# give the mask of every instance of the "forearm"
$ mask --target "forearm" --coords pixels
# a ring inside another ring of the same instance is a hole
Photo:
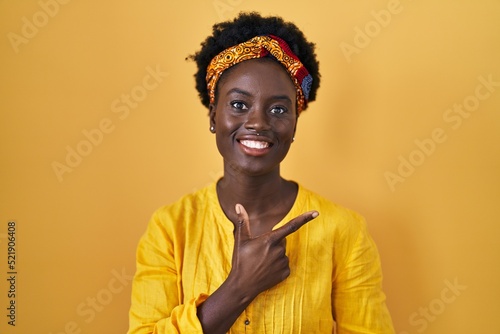
[[[203,328],[203,333],[220,334],[227,333],[236,320],[256,296],[252,296],[238,288],[236,281],[228,277],[226,281],[198,307],[197,315]]]

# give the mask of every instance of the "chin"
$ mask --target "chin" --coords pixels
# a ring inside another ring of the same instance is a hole
[[[262,176],[269,174],[274,173],[277,171],[279,172],[280,167],[279,163],[278,165],[268,166],[264,166],[254,162],[248,162],[250,163],[244,165],[238,166],[237,170],[238,172],[247,176],[255,177]]]

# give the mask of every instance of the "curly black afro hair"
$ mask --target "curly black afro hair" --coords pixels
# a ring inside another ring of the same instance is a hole
[[[204,106],[209,107],[209,98],[207,89],[206,78],[207,68],[211,60],[219,53],[228,48],[248,40],[256,36],[272,34],[281,38],[287,43],[309,72],[313,79],[308,101],[310,102],[315,100],[317,90],[320,84],[319,63],[316,58],[315,49],[315,44],[307,41],[304,35],[294,23],[286,22],[280,17],[273,16],[265,17],[256,12],[251,12],[247,13],[243,12],[238,15],[233,21],[229,21],[218,23],[213,26],[213,34],[207,37],[205,41],[201,43],[202,49],[187,58],[196,61],[198,69],[195,74],[196,86],[201,101]]]

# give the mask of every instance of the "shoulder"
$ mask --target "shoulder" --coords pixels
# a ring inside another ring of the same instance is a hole
[[[159,208],[155,211],[155,215],[163,216],[167,215],[169,216],[174,215],[174,216],[182,214],[183,215],[190,215],[199,211],[204,210],[209,206],[213,204],[213,202],[217,200],[217,197],[215,187],[215,183],[213,183],[191,193],[184,195],[174,202],[163,206]]]
[[[306,210],[317,210],[323,218],[341,225],[353,225],[360,227],[365,224],[365,220],[363,216],[357,212],[332,201],[300,185],[299,186],[300,195],[297,199],[303,202],[302,204]]]
[[[154,211],[140,240],[139,245],[139,249],[145,250],[156,249],[162,252],[168,249],[173,249],[174,244],[183,245],[188,238],[198,238],[201,233],[203,218],[210,209],[214,200],[212,197],[216,194],[214,184],[183,196],[174,202],[163,206]]]
[[[319,241],[333,245],[336,264],[338,267],[336,272],[339,273],[351,263],[361,263],[366,260],[373,261],[378,261],[378,252],[375,244],[369,233],[365,219],[362,215],[350,209],[329,200],[307,189],[302,188],[303,194],[302,200],[305,202],[305,211],[316,210],[321,214],[315,220],[307,224],[314,229],[314,234]]]
[[[151,219],[151,223],[161,225],[166,228],[175,224],[177,229],[184,224],[191,221],[196,221],[196,217],[210,209],[214,204],[217,199],[216,197],[215,184],[211,184],[201,189],[183,196],[174,202],[168,204],[160,207],[156,210],[154,212]]]
[[[332,201],[300,185],[299,186],[299,195],[297,199],[302,212],[314,210],[319,211],[319,216],[313,221],[309,225],[322,234],[322,238],[332,238],[331,242],[341,242],[348,247],[353,245],[360,236],[367,233],[367,228],[365,218],[357,212]]]

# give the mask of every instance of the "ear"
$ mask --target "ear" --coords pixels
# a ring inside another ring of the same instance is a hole
[[[210,103],[209,106],[209,116],[210,128],[216,129],[216,120],[215,122],[216,116],[216,106],[214,103]]]

